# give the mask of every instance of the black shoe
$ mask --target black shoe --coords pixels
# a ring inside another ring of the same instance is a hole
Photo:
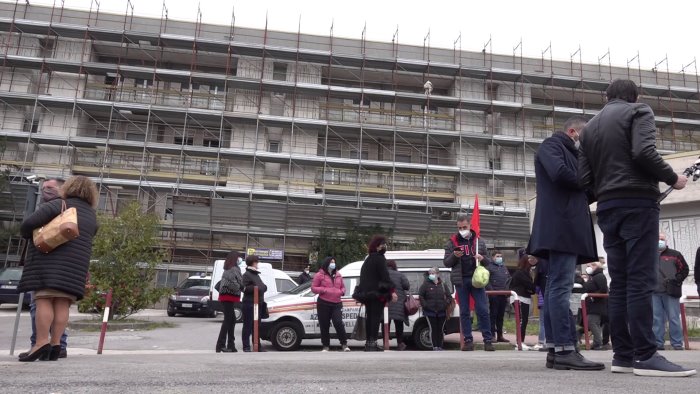
[[[59,358],[67,358],[67,350],[66,348],[62,348],[60,351],[58,359]]]
[[[61,351],[61,346],[59,345],[53,345],[50,352],[48,359],[50,361],[57,361],[60,355]]]
[[[551,369],[554,367],[555,354],[551,352],[549,352],[546,356],[546,365],[545,363],[546,368]]]
[[[498,337],[496,342],[501,343],[509,343],[511,342],[507,339],[503,337]]]
[[[490,342],[485,342],[484,345],[484,351],[495,351],[496,349],[492,343]]]
[[[50,344],[46,344],[36,350],[32,353],[27,354],[25,357],[20,357],[19,360],[21,362],[32,362],[43,357],[48,357],[50,353],[52,348]]]
[[[554,354],[554,363],[553,368],[559,370],[603,370],[605,367],[603,363],[593,362],[588,360],[579,353],[574,351],[566,355]]]
[[[21,352],[23,353],[19,353],[18,358],[25,358],[31,353],[29,352]]]
[[[236,353],[237,351],[238,350],[234,347],[230,348],[225,349],[227,350],[225,351],[230,352]]]
[[[464,351],[474,351],[474,345],[473,341],[466,341],[464,344],[464,345],[461,350]]]

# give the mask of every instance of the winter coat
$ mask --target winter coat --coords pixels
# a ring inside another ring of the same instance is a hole
[[[394,291],[394,286],[391,280],[384,255],[373,251],[365,260],[362,266],[360,274],[360,282],[357,284],[355,292],[362,299],[366,301],[374,301],[387,302],[391,300],[391,295]]]
[[[670,185],[676,184],[678,177],[672,167],[661,157],[656,148],[656,128],[653,110],[645,103],[632,103],[619,99],[614,99],[609,101],[597,115],[587,123],[581,133],[580,140],[581,144],[579,164],[579,177],[581,185],[592,192],[601,207],[605,201],[619,199],[643,199],[655,204],[660,194],[659,181]]]
[[[607,279],[602,268],[596,268],[590,276],[589,280],[583,283],[584,292],[589,293],[597,293],[608,294],[608,288]],[[594,314],[603,316],[607,316],[607,298],[589,298],[586,300],[587,314]]]
[[[493,262],[492,262],[486,266],[486,267],[490,274],[489,282],[487,286],[486,285],[486,290],[500,291],[505,290],[509,290],[509,281],[511,277],[507,267],[504,265],[499,265]]]
[[[675,281],[677,286],[682,286],[682,284],[689,274],[689,266],[681,253],[676,250],[667,247],[659,256],[659,269],[657,282],[657,286],[654,292],[658,294],[665,294],[667,293],[665,285],[666,280],[671,280]],[[700,275],[697,271],[695,275]]]
[[[318,298],[330,303],[341,303],[341,298],[345,293],[346,289],[341,274],[337,270],[333,276],[329,275],[325,270],[321,269],[314,276],[312,282],[311,291],[316,294],[320,294]]]
[[[474,256],[477,252],[476,245],[476,233],[472,230],[470,230],[472,234],[468,241],[458,233],[452,235],[445,245],[445,253],[443,262],[445,267],[451,268],[450,278],[453,285],[460,286],[463,284],[463,278],[468,278],[470,282],[476,267],[476,260]],[[478,254],[484,257],[481,264],[486,266],[490,263],[490,259],[485,257],[489,255],[485,241],[479,237],[478,246]],[[463,250],[464,254],[461,258],[457,258],[453,253],[455,247],[459,247]]]
[[[298,284],[302,284],[312,280],[312,278],[310,274],[305,272],[302,272],[299,276],[297,282]]]
[[[238,266],[234,266],[229,269],[223,271],[220,287],[220,294],[230,295],[235,296],[241,296],[242,280],[242,276],[240,270]]]
[[[578,255],[578,264],[598,260],[595,237],[587,194],[578,186],[578,153],[572,139],[562,132],[557,132],[543,141],[535,156],[536,191],[537,199],[532,231],[527,249],[529,254],[548,259],[551,251]]]
[[[443,281],[439,278],[437,284],[430,280],[427,277],[419,289],[419,300],[425,316],[437,316],[442,317],[446,316],[446,310],[452,299],[452,295]]]
[[[251,267],[247,267],[246,271],[243,275],[242,280],[243,292],[244,296],[243,298],[243,302],[252,303],[254,302],[254,287],[257,286],[259,291],[259,303],[264,302],[264,294],[267,289],[267,287],[262,280],[260,276],[260,271],[257,270]]]
[[[404,305],[408,292],[410,289],[410,283],[407,278],[406,275],[398,271],[389,269],[389,275],[394,286],[397,297],[397,301],[395,302],[389,303],[389,320],[400,320],[408,323],[408,318],[406,314]]]
[[[65,199],[67,208],[75,207],[77,211],[79,234],[78,238],[67,242],[59,246],[47,254],[42,253],[36,249],[32,241],[32,231],[45,225],[61,213],[63,199],[57,199],[43,204],[21,224],[20,230],[22,237],[29,240],[28,258],[18,288],[19,292],[35,291],[45,289],[55,289],[75,296],[77,300],[81,300],[84,295],[87,274],[92,253],[93,240],[98,228],[95,210],[87,201],[74,197]]]
[[[519,296],[524,298],[529,299],[534,295],[536,291],[536,287],[532,277],[530,276],[530,272],[519,269],[514,271],[511,283],[511,290],[515,292]]]

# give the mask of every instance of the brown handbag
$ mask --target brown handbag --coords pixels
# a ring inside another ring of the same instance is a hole
[[[63,199],[61,213],[44,226],[33,231],[33,242],[36,248],[43,253],[49,253],[57,247],[71,240],[76,239],[79,235],[77,212],[76,207],[66,208],[66,203]]]

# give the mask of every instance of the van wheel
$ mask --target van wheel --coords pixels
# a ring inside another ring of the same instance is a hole
[[[432,350],[432,341],[430,337],[430,330],[428,324],[424,319],[419,322],[417,322],[413,330],[412,338],[415,345],[418,350]]]
[[[270,339],[274,347],[279,351],[290,351],[297,350],[300,346],[303,334],[303,328],[298,323],[289,321],[284,321],[277,324],[272,330]]]
[[[176,314],[175,312],[171,311],[167,311],[167,315],[170,317],[174,317]]]
[[[243,320],[242,315],[242,310],[240,306],[234,306],[234,315],[236,323],[242,323]]]

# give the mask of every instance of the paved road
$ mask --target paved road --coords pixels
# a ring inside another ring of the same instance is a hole
[[[104,355],[95,355],[98,333],[72,332],[68,359],[52,362],[19,363],[9,352],[10,335],[14,318],[13,311],[6,306],[1,306],[0,314],[0,393],[33,392],[149,392],[231,392],[243,390],[254,392],[390,392],[402,391],[420,393],[440,391],[498,392],[515,391],[526,393],[577,392],[621,393],[625,392],[682,393],[696,392],[700,381],[698,377],[675,379],[646,378],[600,372],[576,372],[547,370],[544,366],[544,353],[534,352],[497,351],[493,353],[448,351],[440,352],[404,352],[364,353],[357,348],[351,353],[334,352],[320,353],[318,342],[309,341],[302,352],[285,353],[271,351],[263,353],[213,353],[213,346],[221,318],[167,318],[159,311],[146,311],[141,317],[152,319],[167,319],[178,323],[179,327],[140,332],[109,332]],[[700,370],[699,351],[667,352],[671,359]],[[611,352],[586,352],[587,357],[610,364]],[[28,319],[22,320],[20,337],[28,335]],[[18,346],[18,351],[27,347]]]

